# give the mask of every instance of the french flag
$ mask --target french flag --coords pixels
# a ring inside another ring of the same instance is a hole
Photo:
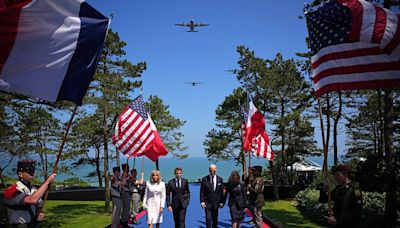
[[[146,148],[143,153],[145,155],[150,159],[155,162],[160,156],[166,156],[168,153],[168,151],[163,142],[160,136],[154,123],[149,114],[149,118],[151,129],[154,135],[154,139],[152,141]]]
[[[80,105],[95,72],[97,63],[102,49],[109,23],[109,19],[82,0],[0,0],[0,90],[20,94],[50,102],[62,100],[68,100]]]

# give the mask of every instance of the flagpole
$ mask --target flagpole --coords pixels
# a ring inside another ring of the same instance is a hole
[[[242,150],[243,151],[242,154],[242,160],[243,158],[242,164],[243,174],[243,178],[247,176],[246,163],[246,159],[245,152],[246,151]],[[239,116],[240,122],[244,122],[243,121],[241,117],[242,113],[241,113],[242,111],[241,106],[240,99],[238,99],[239,111]],[[241,126],[240,128],[240,132],[242,147],[243,148],[243,131]]]
[[[133,168],[136,168],[136,165],[135,167],[136,163],[136,157],[135,155],[133,162]]]
[[[319,97],[318,100],[318,107],[320,120],[321,132],[323,148],[324,155],[323,170],[324,173],[327,186],[328,200],[328,212],[331,217],[333,214],[331,204],[331,199],[330,186],[328,173],[327,156],[328,156],[327,152],[327,148],[325,142],[325,137],[323,123],[322,111]]]
[[[62,142],[56,159],[55,164],[53,168],[52,173],[53,174],[57,173],[58,168],[58,164],[64,147],[66,140],[67,142],[67,137],[74,117],[76,113],[78,106],[76,103],[75,106],[69,121],[67,125],[67,128],[64,134]],[[49,184],[44,196],[42,205],[39,210],[39,214],[42,212],[45,206],[45,204],[47,200],[49,190],[51,186],[51,184]]]

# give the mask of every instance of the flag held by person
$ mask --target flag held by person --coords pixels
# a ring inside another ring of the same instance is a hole
[[[154,139],[153,140],[146,148],[143,153],[146,156],[153,161],[156,161],[160,156],[164,156],[168,154],[168,151],[165,146],[158,132],[154,123],[149,114],[149,118],[151,129],[154,135]]]
[[[253,102],[250,98],[249,101],[249,110],[247,116],[246,127],[244,139],[243,143],[243,147],[244,151],[250,151],[251,144],[252,140],[262,132],[262,130],[265,130],[265,120],[263,114],[260,112],[258,110],[253,103]]]
[[[155,136],[151,127],[151,120],[149,116],[145,107],[143,99],[141,95],[140,95],[134,99],[132,103],[128,105],[120,115],[115,127],[115,132],[112,138],[112,141],[116,148],[120,151],[126,156],[137,156],[142,155],[148,145],[154,140]]]
[[[392,12],[363,0],[340,0],[338,1],[331,1],[314,11],[310,12],[306,12],[306,16],[312,54],[311,60],[313,69],[312,74],[316,96],[319,97],[328,92],[333,91],[400,87],[400,21],[399,16]]]
[[[243,140],[243,147],[244,151],[250,151],[256,156],[265,158],[271,161],[274,159],[274,154],[272,149],[270,146],[270,141],[265,129],[265,119],[263,115],[258,110],[255,106],[251,99],[249,99],[249,111],[247,115],[241,106],[242,127],[241,128]],[[249,116],[253,116],[253,118],[249,118]]]
[[[152,120],[146,109],[143,98],[140,94],[132,103],[128,105],[120,115],[117,123],[115,127],[115,132],[112,138],[112,141],[116,148],[124,154],[124,155],[129,157],[146,155],[150,160],[156,161],[158,157],[165,156],[168,152],[162,141]]]
[[[68,100],[80,105],[95,72],[98,60],[102,49],[109,23],[108,19],[83,0],[56,1],[52,0],[16,0],[12,1],[0,1],[0,90],[24,95],[50,102],[62,100]]]

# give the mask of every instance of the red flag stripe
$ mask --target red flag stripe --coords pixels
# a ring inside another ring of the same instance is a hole
[[[151,132],[149,123],[146,121],[148,123],[143,123],[136,128],[130,132],[129,136],[123,143],[118,149],[122,151],[130,151],[133,147],[135,151],[136,150],[138,146],[138,142],[142,142],[142,140],[145,140]],[[133,141],[131,140],[133,137]]]
[[[341,77],[340,81],[341,80],[346,81],[354,81],[355,77],[358,80],[368,80],[362,73],[374,73],[368,75],[373,76],[369,80],[373,80],[380,79],[376,76],[383,76],[381,79],[385,78],[389,79],[396,78],[400,78],[400,75],[389,75],[389,73],[395,72],[400,73],[400,61],[395,62],[390,62],[367,64],[363,65],[343,66],[337,63],[337,67],[333,67],[320,73],[314,77],[314,83],[318,84],[318,82],[326,78],[333,76],[337,78]],[[349,79],[346,79],[346,74]],[[377,74],[375,76],[372,74]]]
[[[374,43],[381,43],[383,36],[383,35],[385,31],[387,18],[385,10],[383,8],[376,6],[374,6],[376,15],[375,24],[373,28],[373,34],[371,42]]]
[[[18,3],[14,3],[18,1],[3,1],[0,7],[0,31],[2,34],[0,37],[0,73],[1,73],[4,65],[14,45],[18,29],[19,21],[21,10],[25,5],[29,4],[33,0],[26,0],[24,1],[19,1]]]
[[[351,82],[351,83],[347,82],[341,83],[334,83],[328,84],[315,91],[317,97],[319,97],[328,92],[340,90],[351,90],[355,88],[362,89],[370,89],[385,88],[396,87],[400,87],[400,80],[398,79],[386,79],[382,80],[360,81]]]
[[[332,60],[343,59],[347,59],[355,57],[364,56],[368,56],[381,55],[383,54],[382,50],[378,47],[377,46],[373,47],[369,47],[352,50],[346,50],[346,47],[340,48],[339,45],[335,45],[337,49],[343,49],[343,51],[338,50],[338,51],[324,55],[318,55],[320,56],[317,61],[313,62],[312,65],[313,69],[317,69],[318,67],[324,63]]]
[[[362,4],[358,1],[353,1],[353,3],[352,4],[346,3],[348,4],[351,11],[352,11],[352,15],[361,15],[356,17],[353,16],[352,19],[352,29],[351,33],[348,38],[348,41],[351,42],[357,42],[361,39],[360,38],[362,23],[363,8]]]

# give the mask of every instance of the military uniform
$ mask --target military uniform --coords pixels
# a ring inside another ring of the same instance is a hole
[[[350,183],[343,185],[338,185],[331,193],[331,198],[334,203],[333,212],[337,223],[335,227],[360,227],[361,222],[362,202],[362,196],[361,192],[358,188],[354,183],[350,182]],[[320,202],[327,202],[328,197],[326,192],[322,191],[320,195]]]
[[[35,204],[24,204],[24,199],[32,194],[37,190],[31,185],[30,181],[27,181],[20,178],[16,183],[5,190],[4,195],[4,201],[7,208],[8,217],[10,226],[22,228],[23,227],[27,227],[29,228],[38,226],[37,217],[37,213],[39,208],[42,204],[42,200],[40,200]],[[17,167],[17,172],[25,172],[29,173],[33,178],[34,174],[35,166],[35,161],[19,161]]]
[[[249,180],[251,181],[249,190],[248,188],[249,195],[249,199],[252,211],[254,222],[255,220],[255,227],[261,228],[262,226],[262,213],[261,209],[264,205],[265,204],[264,193],[264,181],[262,177],[260,176],[253,176],[253,178]],[[262,168],[261,166],[254,166],[253,168],[254,172],[258,171],[260,175],[261,174]]]
[[[131,217],[133,221],[131,222],[134,224],[139,224],[139,223],[136,218],[137,215],[139,211],[140,203],[140,185],[136,183],[138,182],[135,175],[134,177],[132,173],[136,173],[136,170],[132,168],[131,173],[132,175],[128,182],[129,184],[129,191],[131,195],[131,203],[132,201],[130,216]]]
[[[122,187],[122,192],[121,190],[122,196],[122,207],[121,222],[123,226],[123,227],[127,227],[127,225],[130,215],[130,211],[131,195],[129,189],[129,182],[128,180],[129,176],[128,171],[129,173],[129,168],[128,164],[122,164],[122,171],[128,175],[125,177],[121,177],[127,179],[127,180]]]
[[[111,195],[113,208],[112,215],[112,222],[111,227],[114,228],[118,228],[120,224],[120,219],[122,206],[121,189],[121,181],[120,176],[116,176],[114,172],[120,172],[120,167],[115,167],[113,168],[114,176],[112,177],[111,186]]]

